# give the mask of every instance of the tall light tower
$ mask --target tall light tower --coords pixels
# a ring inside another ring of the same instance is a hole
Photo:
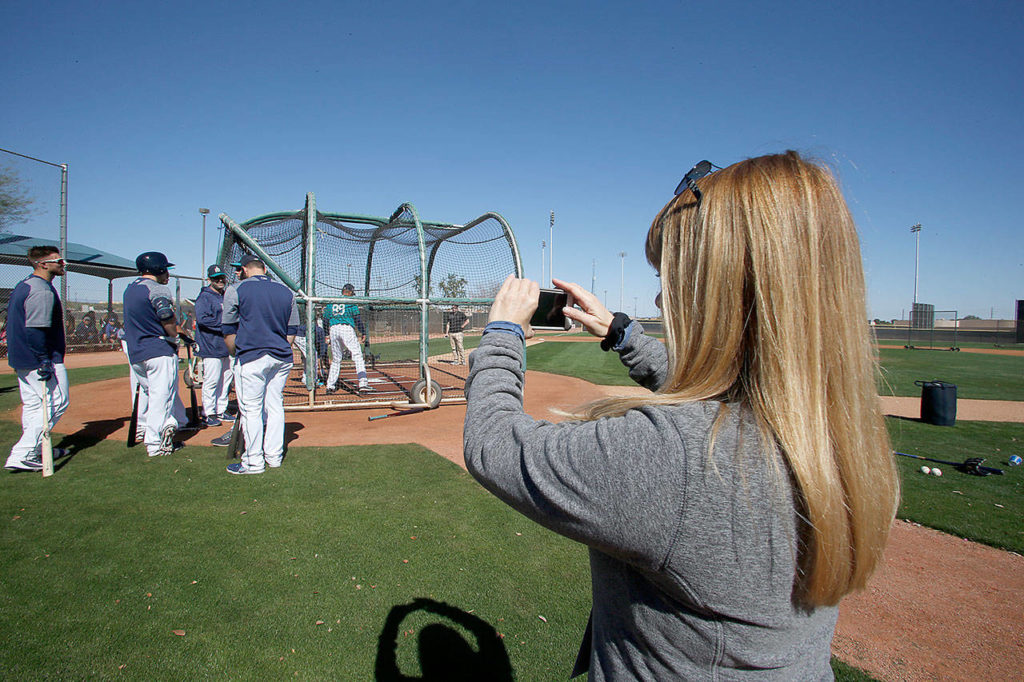
[[[915,279],[913,303],[917,305],[918,299],[919,265],[920,232],[922,228],[920,223],[911,226],[910,231],[916,235],[915,271]],[[912,311],[912,317],[915,312]]]
[[[555,219],[556,218],[553,209],[550,213],[550,223],[549,228],[550,232],[549,237],[549,255],[550,259],[549,278],[553,279],[553,227]]]
[[[620,298],[619,311],[622,311],[623,307],[624,278],[624,260],[627,255],[628,254],[623,251],[618,254],[620,258]]]
[[[592,260],[592,280],[591,293],[595,293],[596,281],[596,258]]]
[[[210,213],[210,209],[206,208],[199,208],[198,210],[202,217],[202,236],[201,259],[201,268],[200,270],[201,276],[207,266],[205,255],[205,250],[206,240],[205,236],[206,228],[206,216]]]

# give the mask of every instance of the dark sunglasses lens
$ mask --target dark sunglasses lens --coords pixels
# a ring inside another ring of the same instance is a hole
[[[692,170],[687,175],[694,179],[698,179],[708,174],[712,170],[712,165],[708,160],[703,160],[694,166]]]
[[[692,168],[685,174],[675,190],[673,195],[679,195],[693,183],[697,180],[707,175],[711,172],[713,165],[710,161],[702,160]],[[694,191],[695,195],[700,199],[699,191]]]

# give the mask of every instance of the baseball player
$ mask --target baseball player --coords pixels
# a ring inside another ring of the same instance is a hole
[[[169,268],[173,267],[164,254],[157,252],[147,252],[137,256],[136,263],[140,276],[127,287],[124,294],[124,330],[129,359],[142,393],[146,393],[145,432],[144,440],[149,456],[169,455],[185,445],[174,441],[175,433],[181,424],[181,419],[176,417],[176,403],[180,404],[178,393],[178,357],[177,353],[178,327],[174,311],[171,291],[166,285],[169,280]]]
[[[8,364],[16,371],[22,404],[22,436],[13,447],[5,465],[6,470],[27,471],[41,470],[41,439],[44,429],[44,409],[52,427],[67,409],[69,402],[68,380],[64,364],[65,342],[64,316],[61,302],[52,284],[54,277],[65,275],[65,262],[57,248],[50,246],[33,246],[28,251],[28,258],[33,267],[33,273],[14,287],[9,300],[6,329],[8,350]],[[68,451],[53,447],[53,459],[65,456]]]
[[[226,290],[223,303],[222,330],[227,347],[235,357],[239,367],[236,388],[240,408],[245,446],[241,461],[227,466],[228,472],[234,474],[262,474],[267,467],[281,467],[284,451],[284,419],[283,390],[293,364],[292,343],[298,328],[299,316],[293,292],[282,284],[269,280],[264,264],[257,257],[247,254],[239,261],[246,277]]]
[[[358,391],[363,392],[375,391],[368,383],[364,361],[356,331],[362,334],[364,343],[369,343],[368,335],[361,319],[357,305],[333,303],[325,307],[323,315],[328,325],[331,350],[331,362],[327,384],[327,393],[336,392],[340,372],[342,353],[342,344],[351,354],[354,362],[358,380]],[[342,288],[342,296],[354,296],[355,290],[353,284],[347,283]]]
[[[467,315],[460,310],[458,305],[454,304],[445,319],[444,334],[448,336],[453,353],[455,357],[453,364],[460,365],[465,364],[464,336],[464,329],[469,325],[469,319]]]
[[[233,377],[230,355],[221,330],[224,294],[226,287],[226,272],[218,265],[211,265],[208,269],[209,285],[201,290],[195,302],[195,308],[199,354],[203,361],[203,371],[202,400],[205,413],[205,423],[209,426],[220,426],[223,421],[233,421],[234,417],[228,411],[229,394]]]

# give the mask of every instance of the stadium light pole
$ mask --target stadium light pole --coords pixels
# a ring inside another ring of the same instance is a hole
[[[620,297],[619,312],[623,309],[624,275],[624,260],[627,255],[627,253],[623,251],[618,254],[620,258]]]
[[[206,208],[199,208],[198,210],[202,217],[202,237],[201,262],[200,277],[207,266],[205,256],[205,251],[206,239],[205,235],[206,231],[206,216],[210,213],[210,209]]]
[[[550,221],[549,228],[550,232],[549,237],[549,253],[550,261],[549,272],[548,274],[550,279],[553,279],[553,227],[555,219],[555,214],[553,210],[550,213]]]
[[[596,258],[592,260],[592,280],[591,293],[595,293],[596,281]]]
[[[916,235],[915,266],[915,278],[913,303],[917,305],[918,299],[919,267],[920,232],[923,226],[919,223],[911,226],[910,231]],[[914,314],[912,310],[911,317]]]

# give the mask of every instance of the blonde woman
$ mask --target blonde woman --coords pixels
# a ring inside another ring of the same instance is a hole
[[[862,268],[855,226],[833,176],[824,168],[790,152],[743,161],[716,171],[706,161],[694,167],[655,219],[647,237],[646,256],[661,278],[660,301],[666,332],[663,344],[621,313],[612,314],[582,286],[555,281],[574,295],[581,308],[565,311],[620,356],[633,379],[653,392],[639,397],[606,399],[586,407],[579,419],[558,424],[532,420],[522,409],[524,338],[538,298],[537,283],[509,278],[497,294],[480,347],[472,355],[464,439],[467,468],[487,489],[531,519],[590,548],[593,608],[578,667],[592,679],[831,679],[830,648],[840,598],[864,585],[881,559],[898,500],[898,480],[874,385],[875,359],[868,333]]]

